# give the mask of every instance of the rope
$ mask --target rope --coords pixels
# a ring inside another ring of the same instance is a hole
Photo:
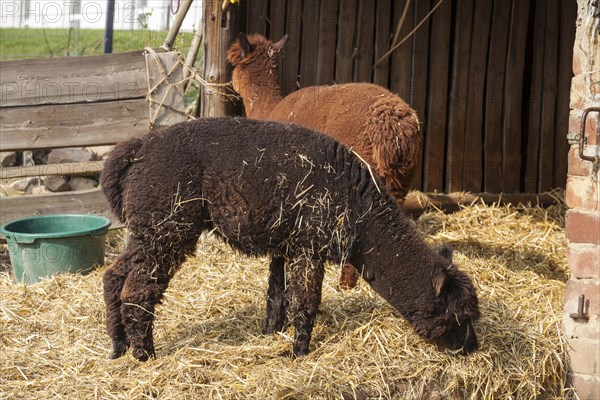
[[[238,97],[233,90],[230,82],[224,83],[211,83],[202,78],[197,70],[192,66],[186,65],[182,58],[178,55],[176,61],[172,67],[167,69],[159,56],[154,49],[146,46],[145,50],[155,62],[156,68],[162,78],[151,87],[150,67],[146,68],[148,87],[148,92],[146,99],[149,104],[149,123],[150,127],[155,127],[159,114],[162,109],[166,109],[185,116],[189,119],[196,119],[191,113],[174,108],[173,106],[164,104],[169,94],[177,87],[187,87],[190,81],[196,81],[205,89],[207,93],[220,95],[226,97]],[[188,74],[182,74],[184,78],[177,80],[173,80],[173,75],[180,67]],[[166,85],[166,89],[162,95],[162,98],[157,99],[156,92]],[[157,107],[153,111],[153,106]]]

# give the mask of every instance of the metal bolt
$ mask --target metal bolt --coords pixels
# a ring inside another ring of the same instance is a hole
[[[585,294],[584,296],[583,294],[579,296],[578,301],[578,308],[577,313],[573,313],[569,316],[576,321],[581,320],[588,321],[589,319],[589,315],[585,313],[584,309],[585,307]]]

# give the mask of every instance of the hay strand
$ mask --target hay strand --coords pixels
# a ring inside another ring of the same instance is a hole
[[[24,398],[33,399],[183,399],[210,398],[221,399],[389,399],[560,399],[572,396],[566,388],[565,345],[560,334],[564,286],[569,272],[565,260],[564,225],[564,204],[548,208],[473,204],[449,215],[433,209],[414,222],[432,244],[450,243],[454,248],[455,261],[473,278],[479,294],[482,319],[476,324],[481,350],[467,357],[440,350],[420,339],[400,317],[363,282],[350,292],[337,289],[339,266],[327,266],[322,303],[313,334],[310,355],[296,360],[291,359],[292,330],[265,337],[260,335],[264,315],[268,260],[247,258],[235,253],[209,235],[203,237],[196,256],[187,262],[173,280],[162,305],[156,308],[155,340],[158,359],[139,364],[130,354],[114,361],[107,358],[111,342],[104,332],[104,309],[101,280],[103,267],[87,276],[68,275],[55,277],[33,286],[15,284],[5,270],[0,275],[0,399]]]

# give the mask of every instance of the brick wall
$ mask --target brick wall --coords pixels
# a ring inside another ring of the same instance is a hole
[[[582,160],[579,156],[579,146],[576,140],[581,128],[581,116],[584,110],[590,107],[600,107],[600,32],[600,14],[599,3],[588,0],[577,0],[578,6],[577,29],[574,47],[573,66],[574,75],[571,88],[569,135],[571,146],[568,158],[568,173],[566,187],[566,201],[569,208],[566,216],[565,231],[568,244],[567,257],[572,273],[566,287],[563,332],[569,348],[570,366],[569,377],[579,399],[600,400],[600,192],[599,163]],[[590,112],[585,127],[586,142],[583,154],[591,156],[600,156],[600,135],[599,112]],[[575,321],[569,314],[577,313],[579,295],[585,295],[585,312],[590,320]]]

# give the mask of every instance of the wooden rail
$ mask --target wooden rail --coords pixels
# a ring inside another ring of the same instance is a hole
[[[174,107],[183,109],[183,92],[178,88],[171,90],[160,85],[162,81],[180,82],[183,69],[177,68],[178,54],[154,48],[150,57],[144,50],[109,55],[9,61],[0,63],[0,151],[12,151],[110,145],[144,134],[149,130],[149,116],[156,115],[155,125],[170,124],[186,119],[181,114],[169,112]],[[116,219],[111,213],[107,202],[99,188],[84,191],[1,197],[0,224],[26,216],[59,213],[89,213],[107,216],[116,223]],[[102,161],[95,162],[50,164],[27,167],[0,168],[0,179],[13,179],[35,176],[95,174],[102,169]],[[152,110],[146,100],[150,87],[154,88]],[[163,79],[165,71],[171,71],[167,80]],[[164,110],[156,109],[161,102]]]

